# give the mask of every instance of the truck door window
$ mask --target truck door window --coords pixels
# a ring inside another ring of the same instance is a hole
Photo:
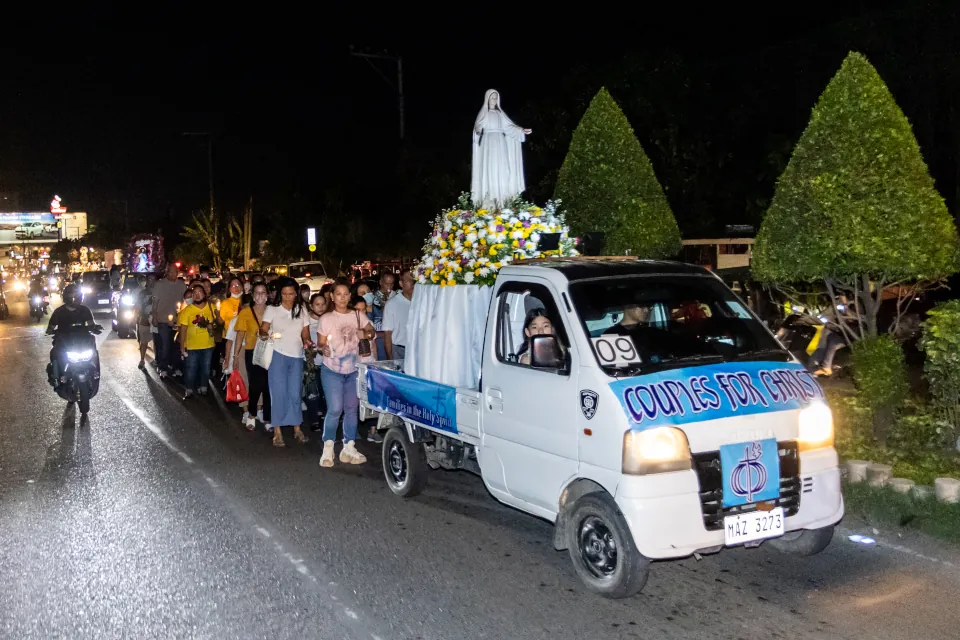
[[[515,282],[502,287],[498,295],[497,342],[497,357],[501,362],[523,366],[522,362],[527,349],[527,338],[524,330],[527,323],[542,325],[543,321],[536,318],[546,317],[552,326],[552,331],[564,349],[568,349],[569,341],[553,296],[543,285]]]

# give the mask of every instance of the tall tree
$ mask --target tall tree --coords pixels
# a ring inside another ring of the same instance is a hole
[[[621,255],[627,251],[644,258],[661,258],[676,255],[680,249],[680,235],[676,220],[650,163],[624,114],[605,88],[600,88],[573,134],[568,153],[560,170],[554,197],[560,199],[572,232],[577,235],[593,231],[605,233],[606,252]]]
[[[957,270],[958,240],[955,224],[934,184],[908,122],[882,79],[863,55],[851,52],[822,94],[778,184],[771,205],[759,231],[753,265],[756,276],[774,283],[823,282],[835,303],[846,295],[862,320],[855,329],[840,326],[850,340],[877,336],[877,313],[885,290],[903,291],[903,285],[940,280]]]
[[[222,263],[221,258],[221,249],[223,237],[220,221],[214,212],[208,211],[200,211],[193,215],[191,223],[185,226],[181,234],[187,240],[201,250],[202,254],[210,257],[213,268],[217,271],[221,270]]]

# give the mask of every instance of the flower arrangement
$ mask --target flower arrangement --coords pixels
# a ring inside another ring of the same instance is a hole
[[[536,258],[576,256],[575,240],[571,238],[562,214],[558,212],[560,201],[549,201],[543,208],[519,199],[507,207],[498,210],[474,209],[467,196],[462,194],[457,206],[443,212],[433,221],[433,230],[423,249],[424,255],[414,271],[419,283],[446,286],[461,284],[492,285],[500,269],[516,260]],[[542,234],[561,233],[559,249],[541,252],[538,247]]]

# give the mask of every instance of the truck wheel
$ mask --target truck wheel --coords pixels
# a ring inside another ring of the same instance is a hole
[[[614,501],[603,493],[592,493],[581,497],[571,508],[570,516],[566,519],[568,549],[576,572],[590,591],[607,598],[616,599],[629,597],[641,591],[647,582],[650,561],[638,551],[626,521]]]
[[[769,540],[769,544],[779,551],[793,555],[802,556],[810,556],[818,554],[828,546],[832,539],[834,532],[834,524],[823,528],[788,533],[781,537]]]
[[[423,445],[419,443],[411,443],[405,430],[400,427],[393,427],[388,430],[382,445],[382,463],[387,484],[393,493],[402,497],[412,497],[418,495],[426,486],[428,468],[425,451]]]

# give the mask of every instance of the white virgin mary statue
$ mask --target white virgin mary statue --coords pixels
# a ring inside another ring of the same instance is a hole
[[[503,207],[525,190],[521,144],[532,130],[519,127],[500,109],[500,97],[498,91],[491,89],[486,92],[483,106],[476,119],[473,134],[471,198],[477,208],[493,209]]]

